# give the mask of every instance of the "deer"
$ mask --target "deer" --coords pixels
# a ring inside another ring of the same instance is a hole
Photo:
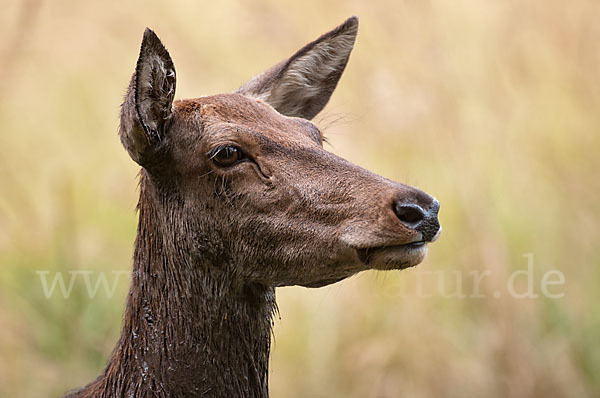
[[[295,285],[314,288],[332,284],[365,270],[400,270],[420,264],[426,255],[428,244],[438,239],[441,229],[438,219],[439,201],[421,190],[389,180],[352,163],[324,149],[324,132],[311,121],[327,104],[347,64],[358,32],[358,17],[351,17],[334,29],[302,47],[295,54],[248,81],[232,93],[174,101],[176,74],[171,56],[155,33],[146,27],[137,63],[121,107],[119,137],[128,155],[141,167],[139,178],[138,224],[133,259],[133,269],[120,337],[102,373],[87,386],[67,393],[67,397],[268,397],[268,367],[277,288]]]

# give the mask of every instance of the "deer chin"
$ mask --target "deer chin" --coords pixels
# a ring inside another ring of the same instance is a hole
[[[382,270],[398,270],[413,267],[421,263],[426,256],[428,248],[426,242],[416,242],[409,244],[366,248],[357,250],[358,256],[361,261],[371,269]]]
[[[301,286],[309,288],[317,288],[325,286],[336,283],[342,280],[347,278],[349,276],[342,276],[344,277],[328,278],[324,279],[316,281],[317,282],[311,282],[298,285]]]

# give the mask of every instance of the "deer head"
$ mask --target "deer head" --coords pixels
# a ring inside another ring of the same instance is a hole
[[[130,157],[142,167],[142,192],[154,198],[160,223],[173,226],[165,229],[193,255],[210,260],[214,270],[241,284],[255,283],[271,287],[293,285],[316,287],[335,282],[367,269],[390,270],[415,266],[423,260],[429,243],[439,236],[438,201],[422,191],[387,179],[355,165],[323,149],[323,132],[310,120],[326,105],[348,61],[357,34],[358,20],[353,16],[335,29],[305,46],[289,58],[250,80],[233,93],[174,101],[177,74],[171,57],[156,35],[149,28],[145,31],[137,65],[122,107],[119,136]]]
[[[104,371],[94,382],[70,394],[74,397],[147,396],[268,396],[268,360],[276,287],[289,285],[324,286],[368,269],[400,269],[416,265],[426,256],[427,244],[439,236],[438,202],[423,191],[388,180],[324,150],[322,132],[311,120],[327,103],[346,65],[356,37],[358,21],[352,17],[337,28],[303,47],[296,54],[249,81],[233,93],[173,102],[177,75],[170,55],[152,30],[145,31],[137,65],[121,109],[120,139],[133,160],[141,166],[139,220],[131,284],[121,337]]]

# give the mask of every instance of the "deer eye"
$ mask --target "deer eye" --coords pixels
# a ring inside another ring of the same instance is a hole
[[[238,162],[244,158],[242,151],[240,149],[233,146],[227,146],[223,147],[217,148],[210,153],[210,157],[214,163],[218,166],[223,167],[228,167],[233,165]]]

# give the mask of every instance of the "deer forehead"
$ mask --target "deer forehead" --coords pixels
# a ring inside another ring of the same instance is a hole
[[[250,98],[237,94],[222,94],[211,96],[181,100],[174,103],[176,118],[182,120],[188,125],[199,126],[204,134],[225,134],[260,135],[262,138],[292,146],[322,145],[323,137],[321,130],[312,122],[303,118],[286,116],[279,113],[270,105],[259,99]]]

